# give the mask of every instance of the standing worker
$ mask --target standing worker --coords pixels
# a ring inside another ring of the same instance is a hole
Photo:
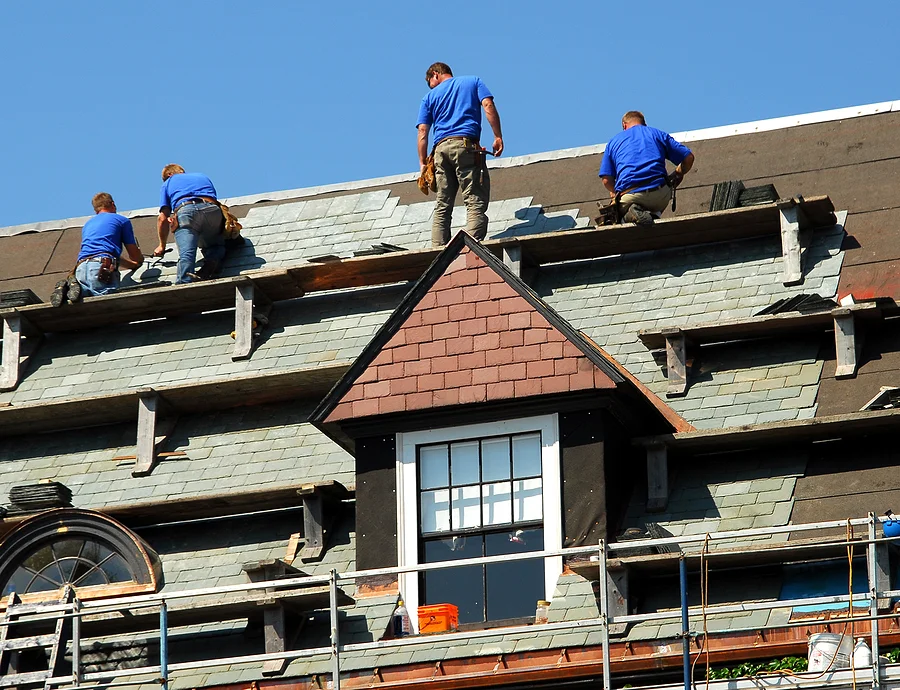
[[[88,220],[83,227],[80,248],[75,269],[71,275],[57,284],[51,297],[51,303],[55,306],[61,306],[67,299],[74,304],[83,296],[96,296],[110,294],[119,287],[119,266],[129,269],[138,268],[143,262],[144,258],[135,238],[131,220],[117,213],[115,202],[109,193],[101,192],[92,197],[92,205],[96,215]],[[124,247],[128,257],[121,256]]]
[[[176,275],[176,285],[212,277],[219,269],[225,254],[225,219],[217,200],[217,193],[210,179],[202,173],[186,173],[181,165],[169,164],[162,171],[163,184],[160,195],[160,209],[157,222],[159,244],[152,254],[156,257],[164,256],[170,228],[174,230],[175,239],[179,254]],[[202,269],[194,274],[198,246],[205,261]]]
[[[417,121],[418,135],[418,153],[423,173],[427,164],[429,132],[433,127],[435,184],[437,196],[432,229],[432,242],[435,247],[445,245],[450,239],[451,214],[457,191],[461,188],[467,211],[466,231],[480,241],[486,237],[488,220],[485,213],[490,199],[490,182],[486,164],[486,153],[480,146],[482,107],[494,134],[492,149],[493,155],[500,156],[503,150],[503,143],[500,119],[491,93],[478,76],[454,77],[449,65],[437,61],[426,70],[426,81],[430,90],[422,100]]]
[[[646,125],[644,115],[639,111],[629,111],[622,118],[622,131],[615,135],[607,144],[599,172],[603,184],[616,204],[618,212],[623,220],[641,225],[650,225],[669,204],[674,190],[693,166],[694,156],[690,149],[675,140],[666,132]],[[678,166],[671,176],[667,175],[666,159]]]

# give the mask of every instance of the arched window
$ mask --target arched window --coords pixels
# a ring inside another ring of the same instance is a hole
[[[115,520],[96,512],[76,509],[48,510],[23,521],[0,542],[0,590],[4,597],[15,591],[23,601],[51,598],[65,585],[73,586],[80,599],[87,599],[156,591],[161,584],[161,568],[156,553],[137,536]]]

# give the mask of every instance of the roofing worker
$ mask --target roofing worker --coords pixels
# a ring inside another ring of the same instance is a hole
[[[210,179],[202,173],[186,173],[181,165],[170,164],[163,167],[160,200],[160,209],[157,221],[159,244],[152,255],[158,257],[164,254],[169,233],[173,228],[179,256],[176,272],[176,284],[188,283],[195,280],[209,278],[218,270],[225,255],[224,235],[225,221],[223,213],[217,202],[217,193]],[[198,246],[204,259],[202,270],[194,274]]]
[[[622,220],[640,225],[648,225],[665,210],[673,195],[673,190],[690,170],[694,162],[694,156],[688,148],[673,139],[668,133],[646,125],[644,115],[638,111],[629,111],[622,118],[622,131],[615,135],[607,144],[599,172],[602,182],[616,203]],[[670,177],[666,174],[666,159],[678,166]]]
[[[449,66],[437,61],[426,70],[426,81],[431,90],[422,100],[417,121],[418,135],[418,153],[422,172],[427,165],[429,132],[433,129],[435,179],[437,196],[432,229],[432,242],[435,247],[449,242],[452,210],[457,191],[461,189],[467,212],[466,231],[480,241],[486,237],[488,220],[485,214],[490,198],[490,182],[486,164],[486,154],[480,146],[482,107],[494,134],[492,154],[499,157],[504,149],[499,115],[493,101],[493,96],[481,79],[475,76],[454,77]]]
[[[92,197],[92,204],[96,215],[88,220],[82,228],[81,245],[73,275],[56,284],[50,303],[58,307],[66,301],[77,302],[82,295],[89,296],[105,295],[114,292],[119,286],[119,266],[134,270],[143,263],[144,258],[135,238],[131,220],[117,213],[115,202],[109,193],[101,192]],[[121,256],[124,247],[128,257]]]

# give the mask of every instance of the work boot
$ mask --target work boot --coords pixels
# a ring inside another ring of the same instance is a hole
[[[644,226],[652,225],[654,221],[652,213],[640,206],[635,204],[633,204],[624,215],[624,221],[634,223],[637,225]]]
[[[66,280],[68,288],[67,293],[69,302],[73,304],[80,301],[82,293],[81,286],[77,279],[74,275],[69,275]]]
[[[53,307],[59,307],[66,303],[67,299],[68,285],[67,279],[62,279],[56,283],[56,284],[50,298],[50,302]]]
[[[199,280],[207,280],[212,279],[219,269],[222,263],[217,261],[212,261],[205,259],[203,265],[197,270],[195,274]]]

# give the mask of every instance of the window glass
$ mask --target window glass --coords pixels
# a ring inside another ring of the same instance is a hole
[[[543,516],[542,478],[537,478],[522,480],[513,481],[513,519],[517,522],[523,522],[541,520]]]
[[[513,437],[512,441],[513,451],[513,472],[515,478],[540,476],[542,472],[540,434],[530,434]]]
[[[482,485],[483,517],[484,526],[502,524],[508,524],[512,522],[512,506],[511,485],[510,481]]]
[[[422,601],[433,603],[452,603],[458,607],[459,619],[460,623],[479,622],[485,620],[484,589],[483,566],[464,566],[466,567],[428,571],[421,574]],[[481,557],[483,553],[483,537],[479,534],[468,536],[462,536],[426,541],[423,545],[423,562],[429,563]]]
[[[448,489],[442,489],[433,491],[423,491],[421,495],[421,527],[423,533],[446,531],[450,530],[450,507],[449,503],[450,493]]]
[[[449,486],[448,447],[444,445],[421,447],[419,463],[420,471],[420,488],[425,489]]]
[[[479,445],[477,440],[451,444],[451,464],[452,484],[456,486],[467,484],[477,484],[479,480]]]
[[[533,616],[537,600],[544,599],[544,566],[541,558],[528,561],[517,561],[487,565],[485,576],[486,584],[487,620],[497,620]],[[485,556],[512,554],[544,550],[543,529],[537,529],[504,531],[485,535]]]
[[[482,481],[487,482],[496,481],[510,478],[509,437],[503,437],[495,439],[486,439],[481,442],[482,456]]]
[[[458,487],[451,489],[452,503],[452,530],[461,529],[476,528],[481,526],[481,510],[480,489],[478,485]]]

